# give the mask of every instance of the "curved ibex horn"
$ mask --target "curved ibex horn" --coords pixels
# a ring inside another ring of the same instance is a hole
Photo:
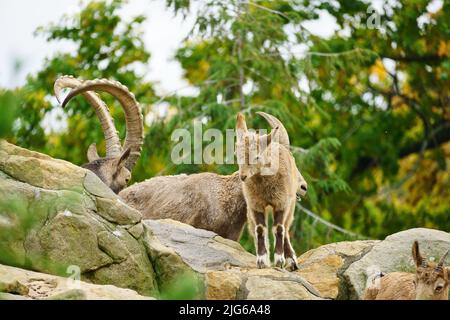
[[[75,96],[90,91],[97,91],[106,92],[118,99],[125,113],[126,123],[126,138],[122,150],[130,149],[131,153],[125,164],[126,168],[131,171],[141,153],[143,141],[143,117],[139,105],[134,96],[125,86],[118,82],[105,79],[97,79],[84,82],[75,88],[68,94],[63,103],[63,107]]]
[[[450,248],[441,258],[436,268],[437,269],[441,270],[442,269],[443,269],[445,261],[447,257],[450,252]]]
[[[106,145],[106,157],[110,158],[121,156],[121,146],[119,137],[112,118],[110,114],[107,106],[95,92],[84,92],[83,95],[91,106],[93,107],[100,122],[105,139]],[[59,103],[63,103],[62,94],[62,90],[66,88],[73,89],[83,84],[83,81],[72,76],[61,76],[54,82],[54,89],[55,95]]]
[[[276,129],[278,126],[279,142],[279,143],[287,147],[288,148],[290,147],[290,143],[289,138],[287,131],[281,121],[275,117],[267,113],[263,112],[257,112],[257,114],[261,116],[266,119],[266,120],[270,125],[272,129]]]

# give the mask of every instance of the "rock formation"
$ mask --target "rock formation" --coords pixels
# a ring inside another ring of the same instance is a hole
[[[427,229],[413,229],[389,236],[383,242],[374,240],[333,243],[309,251],[299,257],[300,269],[294,273],[276,268],[256,269],[254,256],[247,252],[237,243],[223,238],[210,231],[202,230],[171,220],[143,220],[140,213],[126,205],[92,173],[70,163],[18,147],[0,140],[0,299],[141,299],[150,297],[168,299],[177,298],[224,299],[359,299],[365,283],[365,269],[372,264],[378,264],[383,272],[413,270],[410,252],[411,244],[414,239],[421,241],[421,249],[429,255],[439,255],[450,246],[450,233]],[[81,280],[74,288],[78,273]]]

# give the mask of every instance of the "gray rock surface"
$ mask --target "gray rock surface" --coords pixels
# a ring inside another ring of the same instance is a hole
[[[254,267],[255,257],[247,252],[238,244],[220,237],[216,234],[212,232],[195,228],[191,226],[167,219],[168,220],[145,220],[144,222],[152,233],[162,245],[173,249],[189,267],[198,272],[203,273],[209,270],[223,270],[226,266]]]

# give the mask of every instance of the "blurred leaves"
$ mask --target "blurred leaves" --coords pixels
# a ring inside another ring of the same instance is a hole
[[[277,116],[286,125],[298,166],[310,185],[305,205],[335,224],[372,238],[381,238],[404,228],[426,226],[450,231],[450,198],[441,188],[449,188],[448,181],[441,176],[447,170],[450,159],[445,149],[449,143],[449,61],[447,51],[449,3],[445,3],[432,14],[427,12],[428,1],[405,2],[384,2],[381,10],[374,11],[366,1],[330,1],[301,2],[235,1],[223,2],[207,1],[197,12],[189,1],[169,0],[166,5],[176,13],[189,12],[198,17],[192,33],[176,56],[185,71],[185,77],[200,91],[197,97],[169,100],[174,106],[175,114],[170,121],[185,125],[185,119],[206,117],[206,126],[233,128],[237,110],[243,110],[251,128],[267,128],[266,124],[255,116],[255,111],[263,110]],[[295,236],[294,246],[302,250],[331,241],[348,239],[297,211],[293,232]],[[327,39],[311,34],[301,25],[305,20],[317,18],[321,9],[336,19],[338,30]],[[379,15],[380,24],[373,28],[367,23],[370,15],[368,10]],[[405,170],[405,158],[418,154],[417,164]],[[228,173],[237,168],[217,166],[207,169]],[[245,233],[241,242],[249,249],[253,245]],[[420,207],[412,205],[413,194],[420,195]],[[422,25],[418,22],[422,15],[430,17],[430,21]],[[246,86],[243,106],[239,89]],[[441,190],[430,195],[431,188]],[[437,182],[436,187],[425,181]],[[422,169],[425,165],[436,170]],[[299,53],[305,45],[305,54]]]
[[[185,274],[181,274],[177,276],[168,283],[165,286],[161,293],[159,298],[163,300],[196,300],[201,299],[204,294],[202,291],[204,284],[202,280],[198,278],[198,276],[191,272],[186,272]]]
[[[19,104],[19,100],[17,96],[11,91],[0,91],[0,111],[1,115],[0,120],[0,138],[11,137],[13,136],[13,130],[12,130],[14,122],[18,115]]]

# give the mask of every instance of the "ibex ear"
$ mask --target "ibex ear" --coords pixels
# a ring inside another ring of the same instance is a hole
[[[424,266],[424,262],[425,264],[426,262],[421,255],[419,249],[419,244],[417,240],[415,241],[414,242],[412,248],[412,255],[417,267]]]
[[[89,162],[92,162],[96,160],[100,159],[100,158],[97,151],[96,145],[97,144],[93,143],[89,146],[87,153],[87,157]]]
[[[248,131],[244,115],[243,114],[239,112],[237,116],[236,125],[236,129],[237,137],[238,141],[241,141],[243,138],[245,133]]]
[[[119,169],[123,167],[126,161],[130,155],[131,151],[130,147],[129,149],[128,147],[122,154],[119,160],[118,159],[117,168]]]
[[[450,278],[450,267],[447,267],[447,272],[449,280]]]

